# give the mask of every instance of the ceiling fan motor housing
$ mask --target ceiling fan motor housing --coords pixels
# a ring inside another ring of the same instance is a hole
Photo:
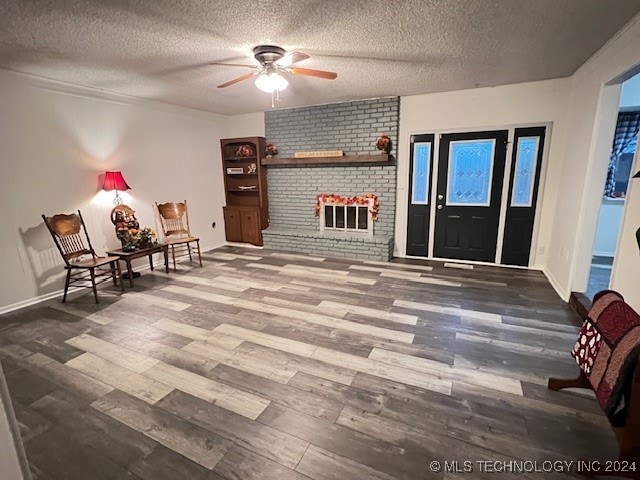
[[[253,48],[254,58],[262,64],[270,64],[275,62],[281,58],[285,55],[285,50],[281,47],[270,45],[260,45]]]

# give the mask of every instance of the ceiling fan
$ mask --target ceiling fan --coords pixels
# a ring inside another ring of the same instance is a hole
[[[292,65],[311,57],[307,54],[297,51],[287,53],[283,48],[271,45],[260,45],[253,48],[254,58],[258,61],[259,65],[220,63],[215,62],[210,65],[217,65],[249,68],[255,71],[241,76],[217,86],[217,88],[225,88],[253,77],[257,77],[255,81],[256,87],[267,93],[276,93],[276,96],[289,85],[283,73],[316,77],[331,80],[337,78],[337,73],[328,71],[296,67]]]

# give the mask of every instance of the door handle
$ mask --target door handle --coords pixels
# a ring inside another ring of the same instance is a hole
[[[443,208],[443,205],[439,204],[438,206],[437,204],[437,209],[440,210]]]
[[[437,196],[438,200],[441,200],[445,197],[441,194],[440,194]]]

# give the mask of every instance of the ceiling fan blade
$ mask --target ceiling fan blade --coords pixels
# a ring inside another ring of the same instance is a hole
[[[274,63],[278,66],[283,67],[287,67],[293,64],[310,58],[308,54],[298,51],[294,51],[287,54]]]
[[[332,80],[337,78],[337,73],[334,72],[302,68],[297,67],[288,69],[289,72],[295,75],[301,75],[310,76]]]
[[[251,68],[255,68],[258,66],[254,65],[240,64],[232,63],[212,62],[207,65],[214,66],[221,66],[240,67]]]
[[[224,88],[235,84],[248,79],[256,75],[254,74],[256,73],[248,73],[232,80],[217,86],[217,88]]]

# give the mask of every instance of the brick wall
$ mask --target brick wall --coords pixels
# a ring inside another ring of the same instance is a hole
[[[394,159],[388,164],[369,164],[277,166],[267,166],[270,227],[263,232],[266,247],[358,258],[388,259],[392,251],[395,218],[396,180],[396,165]],[[384,132],[391,137],[393,145],[392,156],[397,144],[399,113],[399,97],[393,97],[300,108],[268,111],[265,115],[266,141],[277,144],[281,157],[293,157],[296,151],[341,149],[347,155],[379,153],[375,148],[375,140]],[[319,231],[318,218],[313,214],[317,193],[333,193],[352,196],[373,193],[378,195],[380,203],[379,221],[374,223],[374,237],[364,238],[359,235],[332,232],[323,234]]]

